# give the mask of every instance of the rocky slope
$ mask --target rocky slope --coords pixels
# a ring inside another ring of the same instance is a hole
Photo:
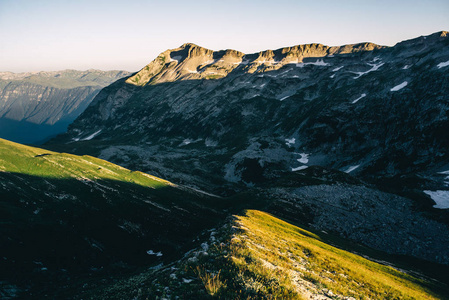
[[[70,123],[83,112],[101,88],[131,73],[123,71],[107,71],[90,70],[86,71],[64,70],[66,71],[26,73],[18,73],[4,72],[0,73],[0,136],[17,142],[38,143],[65,131]]]
[[[83,148],[93,146],[88,152],[127,166],[137,165],[174,180],[183,180],[183,174],[188,174],[188,180],[203,181],[204,176],[221,184],[225,181],[253,183],[275,176],[274,170],[289,171],[309,165],[320,165],[368,176],[392,176],[420,172],[428,176],[449,168],[447,149],[449,141],[444,129],[448,124],[448,86],[449,37],[445,31],[433,35],[399,43],[393,47],[383,47],[368,43],[338,47],[329,47],[317,44],[305,45],[247,55],[233,50],[213,51],[191,44],[186,44],[177,49],[165,51],[139,72],[102,90],[90,106],[70,127],[68,133],[56,139],[54,143],[71,143],[65,148],[75,150],[81,146],[74,142],[98,133],[90,143],[82,143]]]
[[[448,196],[447,173],[449,169],[448,136],[444,131],[449,125],[449,36],[446,31],[399,43],[392,48],[367,43],[335,47],[313,44],[247,54],[232,50],[212,51],[193,44],[185,44],[179,48],[165,51],[138,73],[118,81],[102,90],[85,111],[69,128],[68,132],[51,141],[45,147],[82,154],[90,154],[130,168],[138,168],[178,183],[187,183],[223,195],[227,195],[253,187],[264,190],[263,195],[280,214],[291,217],[299,214],[313,226],[322,230],[331,231],[365,244],[391,253],[411,255],[446,264],[449,256],[442,246],[448,242],[440,232],[447,232],[448,214],[432,207],[445,208]],[[293,176],[315,170],[312,166],[325,167],[320,176],[305,176],[285,184]],[[367,185],[361,181],[352,181],[336,170],[344,171],[376,185]],[[301,188],[305,182],[321,186],[313,189]],[[339,179],[328,182],[321,179],[331,174]],[[397,193],[406,198],[390,194],[384,191]],[[392,228],[401,228],[396,233]]]

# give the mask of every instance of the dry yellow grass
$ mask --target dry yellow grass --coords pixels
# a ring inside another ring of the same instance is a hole
[[[293,298],[297,298],[301,295],[310,296],[322,294],[335,297],[352,297],[358,299],[439,299],[423,287],[421,280],[388,266],[373,262],[362,257],[329,245],[321,241],[317,235],[290,224],[261,211],[250,210],[243,216],[237,216],[236,224],[240,230],[233,238],[231,244],[233,262],[243,273],[247,272],[265,277],[270,277],[279,282],[288,290]]]

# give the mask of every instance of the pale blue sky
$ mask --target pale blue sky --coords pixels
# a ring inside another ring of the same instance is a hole
[[[261,0],[239,0],[217,1],[196,0],[184,1],[174,0],[170,1],[76,0],[0,0],[0,71],[24,72],[29,71],[96,68],[105,70],[118,69],[137,71],[166,49],[175,48],[186,42],[192,42],[214,50],[231,48],[247,53],[288,46],[315,42],[330,45],[338,45],[368,41],[384,45],[393,45],[400,41],[449,29],[449,0],[377,0],[373,1],[357,0],[322,1],[282,0],[269,1]]]

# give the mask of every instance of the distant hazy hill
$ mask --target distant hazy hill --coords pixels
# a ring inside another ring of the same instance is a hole
[[[89,104],[101,88],[131,73],[124,71],[107,71],[91,70],[85,71],[65,70],[52,72],[17,73],[6,72],[0,73],[0,137],[19,142],[28,143],[40,143],[52,136],[65,131],[67,127]]]

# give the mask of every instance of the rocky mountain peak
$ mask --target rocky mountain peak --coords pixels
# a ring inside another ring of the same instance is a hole
[[[366,42],[339,46],[328,46],[321,44],[298,45],[248,54],[233,50],[214,51],[190,44],[166,51],[136,74],[102,92],[66,134],[64,142],[71,142],[82,139],[102,130],[99,139],[116,137],[116,130],[108,134],[109,125],[122,122],[117,140],[133,132],[142,144],[142,153],[149,153],[148,145],[159,145],[169,140],[170,153],[184,150],[184,146],[196,147],[206,156],[215,147],[218,153],[224,149],[238,149],[231,160],[217,163],[216,167],[225,180],[231,182],[256,182],[258,178],[246,177],[242,170],[255,164],[262,175],[271,159],[274,168],[293,170],[304,167],[297,162],[305,161],[341,170],[394,175],[413,170],[422,170],[442,163],[441,155],[447,144],[447,137],[434,128],[446,128],[446,72],[448,58],[447,33],[439,33],[401,43],[393,48]],[[411,135],[419,141],[414,147],[409,146]],[[310,159],[296,158],[299,152],[306,156],[313,152]],[[265,156],[263,147],[271,147],[270,157]],[[173,176],[173,172],[163,170],[162,176]],[[400,165],[395,157],[406,157]],[[428,132],[436,132],[432,137]],[[146,87],[136,89],[132,86]]]
[[[127,84],[142,86],[181,80],[212,79],[222,78],[226,76],[235,69],[239,68],[246,73],[257,73],[277,70],[288,64],[294,64],[303,63],[304,58],[322,58],[328,56],[343,54],[348,54],[385,48],[372,43],[363,43],[351,45],[346,45],[338,47],[331,47],[321,44],[314,44],[300,45],[282,48],[275,50],[267,50],[251,54],[245,54],[239,51],[230,49],[225,50],[215,51],[202,47],[192,43],[186,43],[178,48],[169,50],[162,53],[153,61],[127,80]]]
[[[447,31],[442,31],[426,36],[422,36],[415,38],[403,41],[396,44],[395,47],[397,46],[399,48],[404,47],[408,47],[416,52],[417,50],[420,51],[430,46],[441,43],[441,42],[445,43],[449,43],[449,35]]]

